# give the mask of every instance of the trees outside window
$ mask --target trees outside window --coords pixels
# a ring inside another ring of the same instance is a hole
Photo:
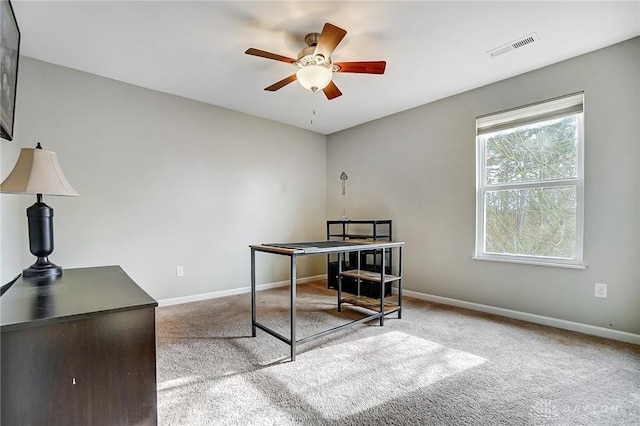
[[[583,93],[477,118],[477,217],[476,258],[567,265],[582,265],[583,145]]]

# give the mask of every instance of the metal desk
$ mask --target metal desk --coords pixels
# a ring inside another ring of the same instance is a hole
[[[297,344],[305,343],[341,330],[348,327],[378,318],[382,327],[385,316],[397,312],[400,319],[402,308],[402,250],[405,242],[374,241],[368,240],[364,241],[351,240],[347,241],[323,241],[292,243],[278,243],[255,245],[250,245],[251,251],[251,298],[252,320],[252,336],[256,337],[257,327],[291,346],[290,360],[295,362],[296,348]],[[347,303],[363,307],[375,312],[362,318],[301,339],[296,339],[296,263],[298,256],[338,253],[338,312],[341,312],[342,304]],[[288,338],[258,322],[256,308],[256,282],[255,259],[256,252],[263,252],[290,257],[290,337]],[[368,300],[360,304],[361,298],[342,298],[342,279],[343,275],[371,281],[379,281],[381,290],[380,300]],[[359,270],[342,272],[342,263],[345,252],[380,250],[382,255],[381,273]],[[397,275],[391,275],[385,274],[385,251],[394,248],[399,249],[398,270]],[[385,305],[384,296],[385,282],[398,281],[398,304],[392,307]]]

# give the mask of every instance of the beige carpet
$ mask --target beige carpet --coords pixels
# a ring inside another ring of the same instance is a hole
[[[299,346],[296,362],[288,362],[289,346],[259,330],[256,339],[251,337],[250,295],[246,294],[157,309],[158,415],[160,425],[425,425],[432,424],[515,425],[640,425],[640,347],[471,311],[406,298],[403,319],[388,319],[381,328],[376,320]],[[350,309],[336,313],[334,290],[327,290],[323,283],[298,285],[298,338],[358,318],[361,313]],[[288,287],[258,293],[258,320],[288,336]]]

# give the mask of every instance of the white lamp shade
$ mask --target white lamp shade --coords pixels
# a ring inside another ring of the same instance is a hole
[[[0,186],[0,192],[5,193],[55,195],[78,196],[77,191],[70,185],[61,169],[55,152],[47,151],[42,149],[22,148],[17,162],[9,176],[4,180]]]
[[[321,90],[325,88],[330,82],[332,78],[332,71],[324,66],[314,65],[308,65],[299,69],[296,74],[297,81],[305,88],[312,91]]]

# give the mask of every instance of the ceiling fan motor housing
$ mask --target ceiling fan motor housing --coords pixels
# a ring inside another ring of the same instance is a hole
[[[320,33],[310,33],[305,36],[305,42],[308,47],[304,48],[299,52],[298,57],[298,65],[303,67],[309,65],[320,65],[329,68],[331,64],[330,58],[326,58],[320,54],[316,55],[315,52],[318,41],[320,37]]]

